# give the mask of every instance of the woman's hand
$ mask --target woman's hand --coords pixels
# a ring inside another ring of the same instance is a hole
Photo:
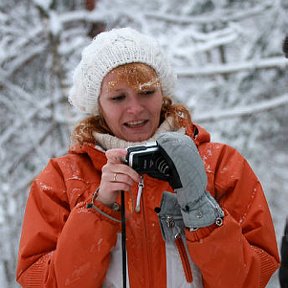
[[[116,200],[118,194],[120,190],[126,191],[130,191],[131,187],[134,182],[139,182],[140,177],[138,173],[126,164],[123,164],[123,160],[128,152],[124,149],[111,149],[106,151],[107,162],[102,168],[102,173],[97,200],[108,206],[112,205]]]

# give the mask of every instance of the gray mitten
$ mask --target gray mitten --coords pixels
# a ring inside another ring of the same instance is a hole
[[[214,198],[206,190],[207,182],[207,178],[203,163],[196,146],[191,138],[185,135],[174,132],[168,132],[159,135],[157,142],[162,150],[162,153],[167,160],[169,158],[174,165],[173,169],[177,171],[176,175],[179,177],[181,183],[180,187],[174,187],[177,194],[177,199],[180,206],[185,226],[191,228],[199,228],[208,226],[214,223],[222,226],[222,220],[224,213]]]
[[[166,242],[174,242],[176,238],[181,234],[185,235],[184,234],[184,230],[185,226],[183,220],[181,212],[181,208],[177,201],[176,194],[169,192],[164,192],[162,196],[161,206],[157,212],[159,219],[162,235]]]

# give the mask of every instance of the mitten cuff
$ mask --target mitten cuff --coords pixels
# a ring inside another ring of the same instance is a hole
[[[199,200],[195,203],[187,203],[183,208],[183,205],[181,211],[186,228],[195,229],[206,227],[214,224],[221,226],[222,224],[222,218],[225,216],[223,211],[215,199],[206,191]]]
[[[184,235],[184,231],[185,227],[182,216],[181,211],[180,205],[179,205],[175,194],[170,192],[164,192],[162,196],[161,207],[155,209],[158,215],[161,230],[163,238],[166,242],[175,242],[175,240],[180,234]]]

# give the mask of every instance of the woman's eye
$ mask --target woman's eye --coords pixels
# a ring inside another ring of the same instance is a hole
[[[115,96],[111,98],[113,100],[111,101],[118,102],[124,99],[125,97],[125,95],[117,95],[119,96]]]
[[[140,94],[145,95],[151,95],[155,93],[155,90],[145,90],[140,92],[142,93]]]

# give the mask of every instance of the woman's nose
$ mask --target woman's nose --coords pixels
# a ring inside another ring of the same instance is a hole
[[[142,104],[139,100],[140,99],[131,99],[129,102],[127,112],[129,113],[136,114],[142,112],[144,108]]]

